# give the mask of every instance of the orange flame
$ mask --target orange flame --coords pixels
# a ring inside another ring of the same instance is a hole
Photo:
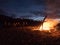
[[[39,30],[42,31],[51,31],[49,30],[54,29],[54,27],[58,22],[58,21],[51,19],[46,19],[46,23],[45,21],[41,26]]]

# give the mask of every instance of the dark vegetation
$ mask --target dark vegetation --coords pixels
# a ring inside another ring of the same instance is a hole
[[[58,37],[52,37],[49,35],[50,33],[41,32],[37,30],[35,31],[33,31],[29,29],[25,29],[23,30],[18,27],[29,26],[36,26],[42,23],[39,21],[39,22],[27,19],[15,19],[7,16],[1,15],[0,16],[0,45],[60,45],[60,37],[56,38]],[[59,24],[58,23],[58,25],[59,25]]]
[[[0,15],[0,24],[5,27],[16,26],[14,27],[26,26],[37,26],[42,22],[40,21],[36,21],[29,19],[24,19],[16,18],[18,19],[10,17],[4,15]]]

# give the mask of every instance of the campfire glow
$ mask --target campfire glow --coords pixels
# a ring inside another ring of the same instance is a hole
[[[58,22],[58,21],[50,19],[46,19],[46,23],[45,21],[41,26],[39,30],[42,31],[49,31],[50,33],[51,29],[54,29],[54,27]]]

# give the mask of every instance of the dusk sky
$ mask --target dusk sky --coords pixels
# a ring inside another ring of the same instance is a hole
[[[56,16],[59,17],[60,19],[59,15],[60,17],[60,11],[59,13],[60,9],[59,5],[60,1],[58,0],[0,0],[0,10],[6,11],[4,12],[9,13],[5,15],[12,16],[10,15],[15,14],[17,18],[18,17],[34,17],[38,16],[39,17],[43,15],[45,15],[46,12],[49,16],[48,16],[49,18],[52,14],[54,18],[55,17],[56,19]],[[0,12],[1,12],[2,11],[0,11]],[[57,14],[57,12],[58,12],[58,13]],[[57,15],[58,15],[59,16],[57,16]]]

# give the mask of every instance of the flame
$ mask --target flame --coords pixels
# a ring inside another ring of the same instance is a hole
[[[51,19],[46,19],[46,23],[45,21],[41,26],[39,30],[42,31],[49,31],[49,33],[51,29],[54,29],[54,27],[58,22],[58,21]]]

